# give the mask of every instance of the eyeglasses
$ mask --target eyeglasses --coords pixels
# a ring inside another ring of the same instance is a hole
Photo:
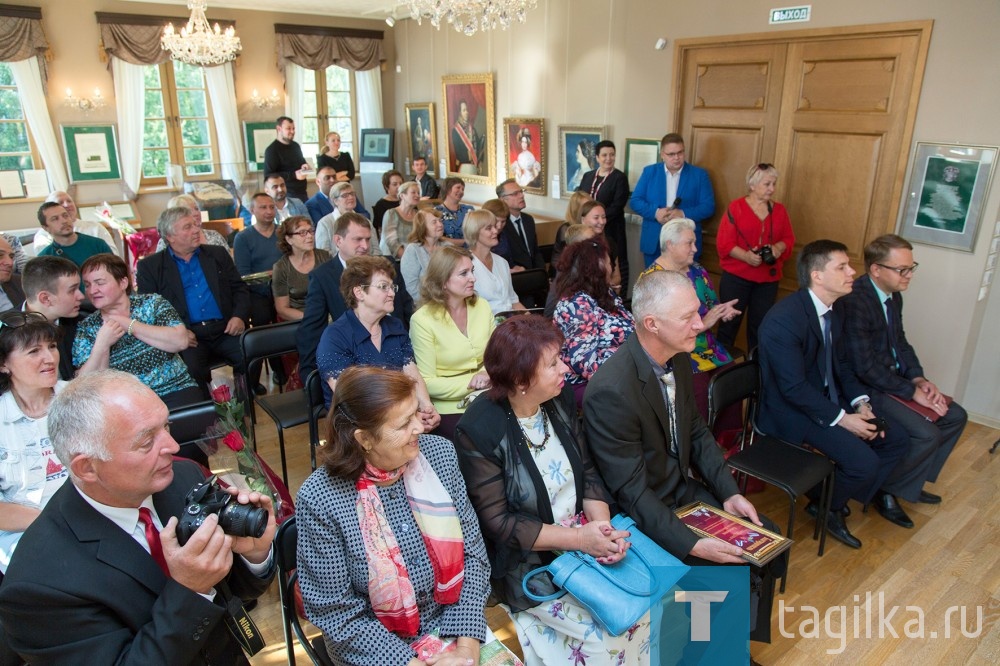
[[[879,263],[876,263],[876,265],[888,270],[894,271],[904,278],[909,277],[918,268],[919,264],[915,262],[912,266],[904,267],[894,267]]]
[[[287,235],[298,236],[314,236],[316,232],[312,229],[305,229],[299,231],[293,232]]]
[[[501,198],[504,198],[524,193],[524,189],[519,189],[517,190],[505,193],[501,195]]]
[[[382,282],[375,284],[365,284],[359,285],[363,288],[373,287],[378,290],[384,292],[389,293],[387,292],[397,293],[399,288],[397,284],[389,282]]]
[[[12,329],[19,328],[30,322],[40,323],[49,321],[43,314],[35,312],[25,312],[14,310],[0,314],[0,330],[6,327]]]
[[[684,156],[685,152],[682,148],[682,150],[674,152],[666,153],[664,155],[665,157],[670,158],[674,158],[680,156]]]
[[[356,197],[356,193],[352,191],[348,191],[350,192],[343,192],[335,198],[337,198]]]

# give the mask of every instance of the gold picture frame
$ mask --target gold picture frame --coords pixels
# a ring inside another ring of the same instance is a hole
[[[546,139],[543,118],[503,118],[504,140],[504,161],[506,165],[506,178],[513,178],[526,192],[544,196],[547,192]]]
[[[424,103],[411,103],[405,104],[408,158],[410,162],[419,156],[423,156],[427,162],[429,173],[435,173],[438,168],[437,155],[436,117],[433,101]]]
[[[675,513],[692,531],[703,537],[715,538],[739,547],[743,549],[742,559],[758,566],[762,566],[792,546],[793,540],[755,525],[747,520],[702,502],[695,502],[679,509]]]
[[[442,88],[445,124],[445,142],[446,176],[458,176],[467,182],[494,185],[496,180],[496,151],[494,93],[494,77],[492,73],[468,75],[447,75],[442,77]]]

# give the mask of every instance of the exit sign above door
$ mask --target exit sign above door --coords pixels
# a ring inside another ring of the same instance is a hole
[[[796,22],[809,22],[811,13],[811,5],[770,9],[769,24],[778,24]]]

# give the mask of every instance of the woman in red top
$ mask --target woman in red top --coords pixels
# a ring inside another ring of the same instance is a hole
[[[779,174],[772,164],[763,163],[752,166],[747,173],[748,194],[730,203],[721,221],[717,237],[717,244],[722,272],[719,291],[720,303],[738,299],[735,308],[748,316],[747,339],[749,350],[757,346],[757,330],[765,315],[775,301],[784,263],[794,244],[794,237],[787,212],[784,205],[771,201]],[[733,345],[744,315],[740,315],[729,321],[720,323],[716,338],[725,345]]]

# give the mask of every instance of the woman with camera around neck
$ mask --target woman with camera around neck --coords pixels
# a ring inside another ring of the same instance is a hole
[[[783,266],[794,245],[794,237],[787,211],[782,204],[772,201],[779,173],[772,164],[762,163],[753,166],[748,170],[746,179],[748,194],[730,203],[720,222],[717,237],[717,247],[722,270],[719,293],[721,302],[737,301],[734,307],[742,313],[720,325],[716,336],[723,345],[733,345],[745,313],[747,317],[747,344],[749,350],[757,346],[757,330],[767,312],[775,302]]]

